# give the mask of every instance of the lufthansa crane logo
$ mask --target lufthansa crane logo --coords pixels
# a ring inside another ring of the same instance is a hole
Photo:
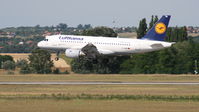
[[[157,23],[155,27],[155,31],[159,34],[161,34],[165,33],[166,29],[166,25],[163,23]]]

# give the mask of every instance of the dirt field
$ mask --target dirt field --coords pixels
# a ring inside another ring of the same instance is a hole
[[[199,36],[199,33],[188,33],[188,36],[190,36],[194,37]]]
[[[119,33],[118,35],[119,37],[132,38],[136,38],[137,36],[138,35],[134,32],[130,33]]]

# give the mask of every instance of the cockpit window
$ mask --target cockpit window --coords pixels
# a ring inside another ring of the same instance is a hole
[[[44,39],[44,41],[48,41],[48,39]]]

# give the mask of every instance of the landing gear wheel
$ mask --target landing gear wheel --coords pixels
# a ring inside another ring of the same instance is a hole
[[[57,57],[56,56],[55,61],[58,61],[59,59],[59,57]]]

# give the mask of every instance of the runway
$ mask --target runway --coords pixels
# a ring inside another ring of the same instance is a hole
[[[0,85],[199,85],[199,82],[0,82]]]

